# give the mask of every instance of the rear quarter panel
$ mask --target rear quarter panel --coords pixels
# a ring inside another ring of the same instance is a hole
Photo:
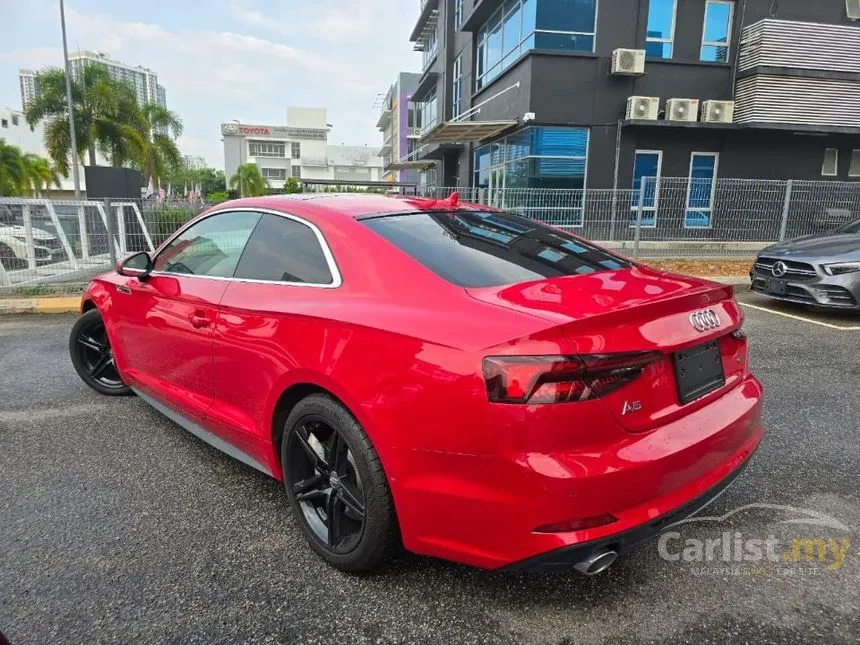
[[[483,346],[516,336],[509,314],[487,317],[487,308],[462,295],[451,303],[440,297],[432,308],[414,303],[399,304],[338,289],[316,289],[283,285],[233,282],[225,294],[215,332],[215,402],[210,412],[216,422],[238,429],[247,452],[253,442],[268,449],[274,472],[281,472],[271,438],[276,405],[282,393],[296,384],[312,384],[330,391],[346,405],[368,433],[386,465],[391,451],[398,448],[478,455],[493,453],[497,447],[497,431],[487,421],[488,403],[482,373]],[[526,319],[534,328],[548,325],[543,321]],[[559,341],[549,343],[547,348],[558,352]]]

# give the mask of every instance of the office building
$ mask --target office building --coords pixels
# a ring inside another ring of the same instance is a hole
[[[376,125],[382,134],[383,143],[379,153],[385,167],[384,181],[417,184],[418,176],[416,170],[398,169],[392,168],[392,162],[411,157],[415,150],[421,134],[420,112],[410,98],[420,80],[421,74],[401,72],[382,100],[379,117]]]
[[[223,139],[225,175],[230,178],[241,164],[255,163],[273,188],[281,188],[289,177],[308,180],[341,180],[345,183],[382,182],[383,162],[377,153],[378,149],[365,146],[341,146],[328,144],[327,109],[288,107],[286,123],[282,125],[243,124],[237,121],[223,123],[220,128]]]
[[[422,170],[426,182],[444,186],[477,186],[487,188],[637,188],[642,177],[690,177],[711,186],[714,178],[860,180],[860,23],[852,21],[855,2],[792,0],[467,0],[421,0],[411,40],[423,54],[423,72],[412,97],[420,106],[422,137],[417,154],[399,167],[433,166]],[[694,198],[702,212],[697,220],[707,226],[711,191]]]
[[[147,103],[155,103],[163,107],[167,107],[166,94],[164,87],[159,84],[157,74],[151,70],[140,66],[132,66],[109,58],[107,54],[101,52],[85,51],[69,52],[69,59],[73,79],[79,80],[83,69],[86,65],[95,64],[103,66],[112,78],[128,82],[134,89],[137,100],[140,105]],[[18,71],[21,91],[22,106],[25,110],[28,102],[38,95],[38,84],[35,71],[23,69]]]

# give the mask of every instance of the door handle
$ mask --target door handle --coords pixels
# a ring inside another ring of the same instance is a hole
[[[197,313],[190,317],[190,321],[192,325],[195,329],[199,329],[204,328],[209,326],[210,322],[209,318],[205,315]]]

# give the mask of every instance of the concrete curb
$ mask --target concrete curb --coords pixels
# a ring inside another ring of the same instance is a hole
[[[81,300],[80,296],[74,296],[70,297],[50,297],[44,298],[0,299],[0,315],[7,314],[23,314],[27,313],[44,314],[76,313],[80,311],[80,304]]]
[[[705,279],[724,284],[735,286],[750,286],[750,276],[722,276],[720,277],[706,277]]]

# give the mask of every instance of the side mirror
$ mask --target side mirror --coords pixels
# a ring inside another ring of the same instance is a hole
[[[146,280],[152,269],[152,260],[147,252],[139,252],[128,257],[118,262],[116,269],[118,274],[129,277],[136,277],[142,280]]]

